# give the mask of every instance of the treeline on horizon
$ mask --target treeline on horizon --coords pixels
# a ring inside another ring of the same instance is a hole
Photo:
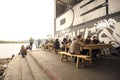
[[[28,40],[20,41],[4,41],[0,40],[0,44],[9,43],[28,43],[29,41]]]
[[[8,41],[0,40],[0,44],[13,43],[29,43],[29,40],[16,41]],[[40,40],[43,42],[46,40],[53,40],[54,42],[54,38],[44,38]],[[34,41],[36,41],[35,39]]]

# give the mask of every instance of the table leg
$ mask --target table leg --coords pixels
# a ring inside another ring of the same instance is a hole
[[[112,49],[111,48],[109,49],[110,53],[110,60],[112,60]]]
[[[93,49],[89,48],[89,52],[90,58],[90,64],[92,64],[92,50]]]

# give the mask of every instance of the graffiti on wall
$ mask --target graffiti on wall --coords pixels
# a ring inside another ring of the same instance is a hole
[[[69,30],[61,31],[60,34],[62,38],[67,36],[67,37],[72,39],[76,36],[80,34],[82,34],[84,39],[88,36],[88,35],[92,37],[92,36],[96,35],[100,40],[101,42],[104,41],[105,43],[109,43],[113,41],[113,42],[117,42],[116,43],[114,46],[116,47],[120,45],[120,26],[119,28],[120,22],[117,22],[115,19],[111,18],[107,19],[109,20],[105,19],[101,20],[96,23],[92,26],[90,28],[86,27],[73,30],[67,29]]]
[[[89,27],[83,27],[82,29],[80,26],[78,30],[78,28],[74,28],[74,30],[70,29],[67,29],[63,31],[60,31],[60,35],[62,35],[58,38],[61,40],[64,38],[68,38],[69,40],[69,38],[73,40],[75,36],[79,35],[79,34],[81,35],[82,34],[84,38],[85,39],[89,34],[92,38],[92,36],[96,35],[102,43],[103,40],[105,43],[111,43],[113,47],[112,49],[112,53],[115,54],[120,55],[120,22],[117,22],[115,19],[111,18],[107,19],[109,20],[105,19],[101,20],[94,24],[93,22],[93,26]]]
[[[107,20],[105,19],[98,21],[99,22],[95,24],[96,29],[96,33],[98,37],[100,40],[100,41],[104,41],[106,43],[113,42],[111,41],[118,43],[115,45],[116,47],[119,46],[120,40],[120,27],[119,29],[120,22],[118,22],[114,19],[111,18]]]
[[[69,29],[67,29],[59,32],[60,35],[62,35],[58,38],[61,40],[64,38],[68,38],[69,40],[69,38],[73,40],[75,36],[80,35],[78,34],[82,34],[84,38],[85,39],[89,34],[92,38],[92,36],[96,35],[102,43],[103,40],[105,43],[111,43],[113,45],[112,52],[114,54],[120,55],[120,25],[119,27],[120,23],[119,21],[118,23],[115,19],[111,18],[107,20],[108,19],[105,19],[101,20],[94,24],[93,22],[93,26],[90,27],[86,27],[82,28],[80,26],[78,30],[78,28],[73,29],[75,30]]]

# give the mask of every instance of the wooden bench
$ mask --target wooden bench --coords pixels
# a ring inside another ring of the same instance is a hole
[[[71,56],[69,57],[73,57],[73,54],[71,54],[67,52],[61,51],[62,52],[57,52],[61,54],[60,62],[61,61],[68,61],[68,57]]]
[[[85,65],[85,61],[89,61],[90,64],[90,56],[84,55],[73,55],[77,57],[76,68],[79,68],[79,65],[81,64]],[[81,63],[80,63],[80,59],[82,59]]]
[[[51,51],[52,52],[54,48],[54,47],[53,43],[49,43],[47,44],[48,50],[49,51]]]
[[[46,44],[42,44],[42,48],[45,50],[49,49],[48,48]]]
[[[42,44],[43,49],[47,51],[51,51],[51,53],[54,49],[52,44]]]
[[[55,49],[54,47],[53,51],[56,53],[61,52],[61,49]]]
[[[86,60],[90,62],[90,57],[86,55],[77,55],[66,52],[57,52],[61,54],[60,62],[61,61],[68,61],[68,57],[77,57],[76,68],[79,68],[79,64],[84,64],[82,65],[84,65]],[[82,62],[80,63],[80,61],[79,63],[80,59],[82,59]]]

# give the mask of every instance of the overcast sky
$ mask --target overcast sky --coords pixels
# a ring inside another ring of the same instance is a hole
[[[54,28],[54,0],[0,0],[0,40],[25,40],[30,38],[31,37],[35,38],[33,39],[42,38],[46,38],[48,34],[53,34]]]

